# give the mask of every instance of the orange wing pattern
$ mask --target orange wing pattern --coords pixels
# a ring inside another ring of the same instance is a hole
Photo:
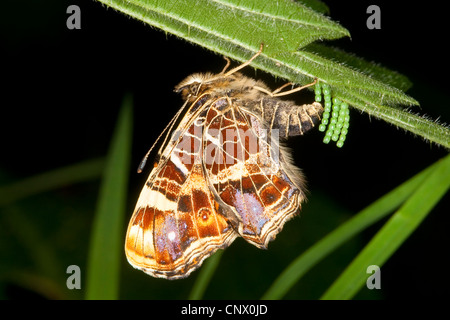
[[[204,140],[204,161],[209,182],[225,204],[236,217],[238,224],[235,228],[242,237],[257,247],[266,248],[269,241],[275,238],[276,234],[282,229],[283,224],[297,213],[301,202],[304,198],[303,193],[287,172],[284,152],[277,143],[276,130],[266,130],[256,115],[235,104],[231,105],[229,99],[223,98],[215,101],[208,110],[206,118]],[[214,149],[214,155],[209,151]]]
[[[220,248],[225,248],[238,236],[225,216],[220,213],[221,209],[210,189],[203,170],[201,140],[202,128],[199,124],[201,117],[197,117],[188,130],[177,140],[178,144],[169,144],[164,153],[168,153],[167,159],[163,156],[157,166],[153,169],[145,186],[142,191],[129,225],[126,240],[125,249],[128,260],[133,266],[153,276],[174,279],[186,277],[194,270],[200,266],[203,260]]]

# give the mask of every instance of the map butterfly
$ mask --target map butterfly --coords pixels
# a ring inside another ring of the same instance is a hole
[[[323,109],[319,102],[299,106],[292,102],[281,100],[279,96],[293,93],[316,83],[281,92],[286,85],[272,92],[264,83],[245,76],[238,72],[261,54],[262,48],[247,62],[227,72],[230,60],[220,74],[192,74],[175,87],[175,91],[180,93],[185,103],[169,125],[168,130],[146,183],[141,192],[128,227],[125,244],[126,257],[131,265],[154,277],[173,279],[185,278],[217,250],[226,248],[239,236],[259,248],[267,248],[268,244],[279,233],[286,222],[298,213],[305,196],[304,180],[300,171],[292,165],[288,150],[279,143],[280,139],[303,134],[315,126],[320,120]],[[142,170],[146,157],[138,170]]]

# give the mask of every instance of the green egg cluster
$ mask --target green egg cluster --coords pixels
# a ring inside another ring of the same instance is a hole
[[[332,140],[336,142],[336,144],[340,149],[343,145],[348,132],[349,122],[349,107],[347,103],[343,102],[336,98],[332,98],[330,87],[326,84],[317,83],[315,86],[315,102],[322,102],[322,95],[324,102],[324,111],[322,115],[322,120],[318,131],[325,132],[325,136],[323,142],[327,144]]]

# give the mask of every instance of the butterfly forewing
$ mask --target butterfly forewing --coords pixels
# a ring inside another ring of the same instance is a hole
[[[218,212],[220,207],[210,190],[202,167],[202,116],[195,116],[187,131],[183,129],[184,123],[175,131],[175,135],[180,135],[175,144],[170,142],[163,154],[168,153],[168,158],[162,157],[159,164],[154,167],[145,186],[142,191],[132,218],[129,225],[125,249],[129,262],[135,267],[153,276],[174,279],[186,277],[191,272],[201,265],[202,261],[218,249],[228,246],[237,236],[230,223],[225,217]]]

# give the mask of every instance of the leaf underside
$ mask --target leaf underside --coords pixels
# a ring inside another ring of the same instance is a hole
[[[448,127],[412,113],[400,106],[412,107],[420,103],[403,92],[412,85],[407,78],[394,72],[334,48],[317,42],[349,36],[349,31],[311,7],[322,12],[327,12],[326,6],[316,0],[308,0],[303,4],[292,1],[228,0],[169,0],[165,1],[145,0],[98,0],[101,2],[146,23],[218,53],[242,62],[247,61],[259,48],[261,43],[265,43],[263,53],[252,63],[254,67],[295,83],[310,83],[317,77],[321,82],[330,84],[333,96],[370,115],[386,121],[445,147],[450,149],[450,131]]]

